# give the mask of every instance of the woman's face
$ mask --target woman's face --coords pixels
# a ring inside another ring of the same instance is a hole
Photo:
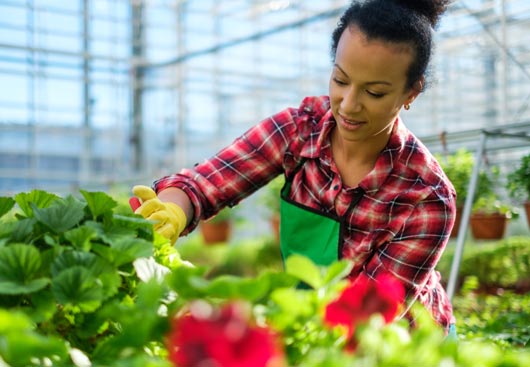
[[[350,141],[364,141],[372,143],[380,143],[384,146],[388,140],[394,122],[403,105],[411,102],[419,93],[416,88],[406,89],[407,73],[413,59],[413,49],[405,44],[396,44],[388,43],[378,40],[368,40],[357,27],[348,27],[343,33],[339,41],[335,57],[335,62],[330,80],[329,89],[331,108],[336,121],[339,134],[342,139]]]

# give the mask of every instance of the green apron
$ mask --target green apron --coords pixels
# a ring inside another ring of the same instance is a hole
[[[312,260],[315,264],[322,266],[327,266],[341,258],[342,254],[343,238],[345,223],[345,219],[334,215],[327,214],[293,201],[288,196],[291,186],[292,178],[287,178],[284,186],[281,191],[280,212],[280,247],[283,261],[293,254],[299,254],[307,257]],[[362,191],[361,194],[356,196],[350,205],[348,212],[355,206],[362,196]]]

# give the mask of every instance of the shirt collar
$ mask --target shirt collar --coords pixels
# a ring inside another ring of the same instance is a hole
[[[395,121],[389,141],[387,145],[380,154],[376,162],[374,169],[361,181],[359,185],[365,192],[376,191],[381,187],[394,168],[394,163],[398,161],[400,155],[404,148],[408,135],[408,131],[400,117],[398,116]],[[324,149],[329,146],[330,142],[329,138],[331,131],[336,124],[336,122],[330,109],[326,113],[317,124],[318,128],[314,129],[303,146],[300,153],[302,157],[311,159],[320,158],[324,163],[329,164],[331,151]],[[326,150],[330,154],[324,154]]]
[[[317,124],[309,136],[309,137],[303,146],[301,150],[300,155],[305,158],[316,158],[320,157],[322,152],[322,148],[329,144],[329,135],[332,129],[336,124],[330,108],[324,115]]]

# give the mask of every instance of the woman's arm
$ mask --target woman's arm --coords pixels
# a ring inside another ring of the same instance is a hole
[[[194,211],[192,203],[190,199],[186,193],[182,190],[174,187],[168,187],[162,191],[158,192],[157,197],[163,202],[171,202],[177,205],[182,208],[185,214],[186,218],[186,226],[189,224],[194,215]]]

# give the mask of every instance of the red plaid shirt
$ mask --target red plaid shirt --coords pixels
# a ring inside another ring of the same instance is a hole
[[[374,168],[355,189],[342,184],[338,171],[333,161],[330,143],[330,133],[336,123],[330,110],[328,97],[307,97],[298,108],[288,108],[266,119],[249,130],[213,157],[194,167],[156,181],[153,186],[157,192],[169,187],[179,187],[188,194],[195,208],[194,219],[184,233],[189,233],[201,218],[209,218],[226,205],[233,206],[280,174],[290,175],[304,159],[304,163],[295,175],[289,196],[297,202],[325,212],[347,217],[342,257],[353,261],[352,277],[363,272],[373,278],[380,272],[389,272],[403,282],[407,290],[408,307],[416,300],[424,304],[439,324],[445,327],[454,322],[451,304],[440,282],[439,274],[434,269],[447,243],[455,219],[455,190],[437,162],[426,148],[405,126],[398,117],[395,122],[393,132],[385,149],[381,152]],[[353,209],[348,210],[349,204],[361,189],[364,195]]]

